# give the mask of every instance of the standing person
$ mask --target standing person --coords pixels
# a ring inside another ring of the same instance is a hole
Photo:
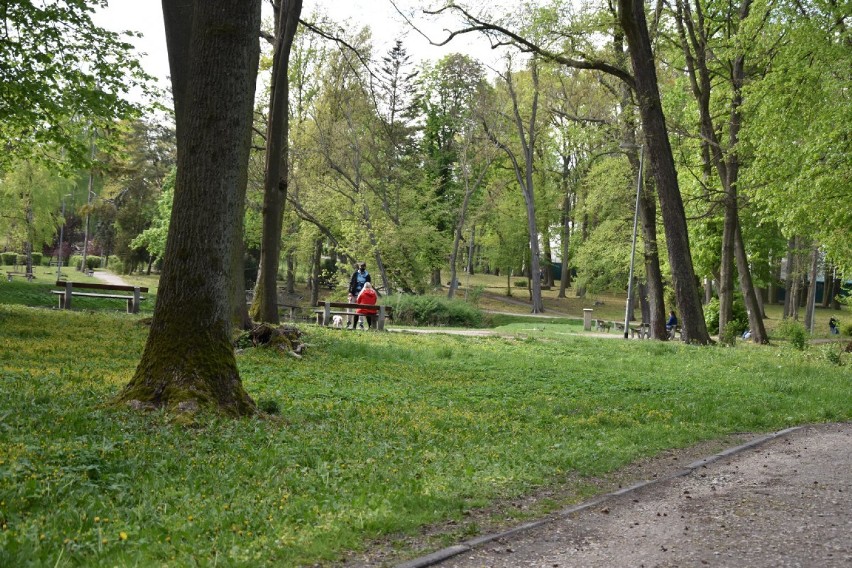
[[[351,275],[348,292],[348,303],[357,303],[356,299],[364,287],[365,284],[371,282],[371,275],[366,271],[366,262],[357,263],[355,272]],[[350,322],[347,320],[347,328],[350,328]],[[356,324],[358,319],[356,316],[355,320]],[[352,326],[354,330],[354,324]]]
[[[377,295],[370,282],[369,281],[364,283],[363,289],[357,297],[356,303],[361,304],[375,305],[377,301]],[[362,315],[367,321],[367,329],[374,327],[374,317],[377,313],[377,309],[359,308],[356,309],[355,324],[358,324],[359,315]],[[353,324],[353,331],[357,325]]]
[[[838,326],[839,322],[836,318],[832,317],[831,317],[829,321],[830,334],[834,335],[835,334],[839,334],[839,331]]]

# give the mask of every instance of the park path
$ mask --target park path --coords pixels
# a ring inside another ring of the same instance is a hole
[[[93,277],[97,278],[107,284],[114,285],[123,285],[125,286],[130,285],[121,278],[121,277],[111,272],[95,271]]]
[[[682,462],[679,471],[661,475],[568,509],[550,517],[495,534],[485,535],[398,565],[407,568],[438,566],[445,568],[589,567],[633,566],[802,567],[824,568],[852,566],[852,456],[852,423],[834,423],[793,428],[765,436],[689,464]]]

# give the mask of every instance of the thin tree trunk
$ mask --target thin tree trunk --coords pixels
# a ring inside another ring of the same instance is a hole
[[[319,300],[319,282],[322,260],[322,248],[323,242],[321,238],[317,238],[315,241],[314,257],[312,265],[312,274],[310,292],[310,306],[316,306]]]
[[[259,273],[250,314],[257,320],[278,324],[279,320],[277,301],[277,278],[280,259],[284,207],[287,199],[289,168],[288,148],[289,112],[289,78],[288,74],[290,54],[302,7],[302,0],[279,0],[276,22],[269,118],[266,140],[266,157],[264,185],[263,217]]]
[[[804,325],[809,332],[813,333],[814,329],[814,323],[816,299],[817,279],[819,264],[819,246],[814,246],[812,253],[811,265],[809,275],[810,284],[808,291],[805,309],[805,320]]]
[[[468,275],[473,275],[475,270],[475,263],[474,258],[476,250],[475,241],[476,232],[475,225],[471,225],[471,231],[470,240],[468,248],[468,255],[466,271]]]

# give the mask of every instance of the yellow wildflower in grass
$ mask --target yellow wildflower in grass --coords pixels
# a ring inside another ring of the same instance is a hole
[[[126,532],[121,531],[119,534],[119,536],[120,540],[124,541],[127,540],[128,536]]]

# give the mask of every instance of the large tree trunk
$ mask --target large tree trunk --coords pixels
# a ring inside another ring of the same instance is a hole
[[[705,323],[692,261],[684,208],[660,99],[654,62],[644,11],[644,3],[640,0],[619,0],[619,17],[627,39],[633,68],[643,130],[658,191],[668,247],[668,255],[672,273],[674,291],[681,314],[682,341],[704,345],[710,342]]]
[[[252,305],[250,312],[254,319],[277,324],[279,320],[277,301],[277,278],[280,259],[284,205],[287,199],[288,179],[289,79],[288,75],[290,54],[302,7],[302,0],[279,0],[276,16],[276,27],[269,114],[266,142],[266,159],[264,185],[263,217],[259,273]]]
[[[171,69],[177,131],[177,175],[173,209],[156,306],[148,339],[134,377],[119,396],[120,401],[172,408],[212,407],[233,415],[253,413],[255,406],[240,382],[231,340],[232,289],[234,285],[232,254],[235,241],[241,238],[237,217],[242,213],[257,67],[259,54],[260,0],[163,0],[163,9]]]

